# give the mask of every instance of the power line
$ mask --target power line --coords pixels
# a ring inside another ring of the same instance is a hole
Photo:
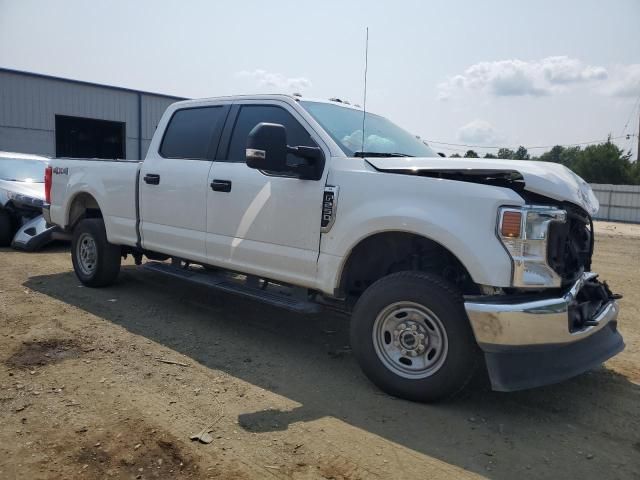
[[[565,144],[560,144],[540,146],[536,146],[524,147],[528,150],[537,149],[545,149],[552,148],[555,146],[567,147],[601,143],[605,142],[609,140],[614,140],[622,138],[626,138],[626,134],[614,137],[608,137],[604,139]],[[444,142],[426,139],[424,140],[430,144],[443,145],[457,147],[492,149],[511,148],[506,146],[495,146],[462,144],[458,143]]]

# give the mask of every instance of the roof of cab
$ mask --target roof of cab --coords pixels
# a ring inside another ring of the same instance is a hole
[[[248,94],[244,95],[235,95],[203,98],[180,101],[172,104],[178,106],[183,107],[191,105],[200,105],[207,102],[214,101],[265,100],[270,100],[305,101],[330,104],[361,111],[362,109],[359,105],[355,105],[336,98],[328,99],[308,98],[297,95],[281,94]]]

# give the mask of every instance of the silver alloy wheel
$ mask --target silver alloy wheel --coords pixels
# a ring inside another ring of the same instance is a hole
[[[440,319],[430,310],[424,306],[417,303],[407,301],[394,303],[382,310],[375,320],[373,328],[373,342],[376,353],[387,369],[404,378],[417,379],[429,377],[439,370],[445,361],[448,350],[448,340],[446,331]]]
[[[82,233],[78,240],[76,251],[76,257],[78,265],[83,274],[90,277],[95,272],[98,257],[97,246],[93,237],[87,233]]]

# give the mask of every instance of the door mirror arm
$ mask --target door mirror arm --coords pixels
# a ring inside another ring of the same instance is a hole
[[[317,147],[299,146],[287,146],[285,127],[279,124],[265,123],[259,123],[248,135],[246,150],[246,164],[251,168],[273,172],[294,172],[299,179],[318,180],[321,176],[323,155],[321,149]],[[286,158],[288,153],[304,160],[294,165],[287,164]]]
[[[318,180],[321,175],[321,168],[323,156],[321,149],[317,147],[300,146],[294,147],[287,146],[287,152],[303,160],[302,162],[289,166],[298,174],[298,178],[303,179]]]

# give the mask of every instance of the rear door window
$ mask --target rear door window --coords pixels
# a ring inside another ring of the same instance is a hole
[[[160,155],[166,158],[205,159],[212,159],[215,152],[212,151],[217,142],[227,109],[220,106],[202,107],[177,110],[170,120],[165,132],[160,149]]]

